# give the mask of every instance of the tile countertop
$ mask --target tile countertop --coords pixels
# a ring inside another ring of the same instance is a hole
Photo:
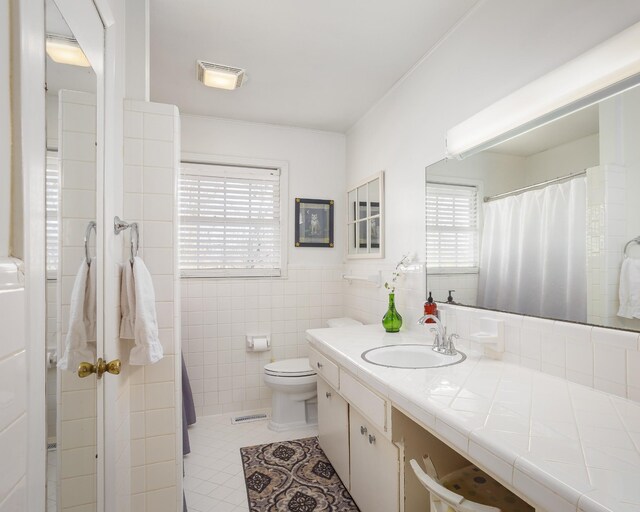
[[[436,369],[400,369],[377,366],[362,360],[361,352],[379,346],[403,343],[427,343],[427,336],[416,332],[386,333],[379,325],[342,328],[307,330],[307,338],[312,346],[331,358],[389,400],[397,407],[514,489],[533,505],[551,512],[578,511],[583,512],[608,511],[623,512],[640,511],[640,403],[635,402],[516,365],[487,358],[460,345],[468,357],[462,364]]]

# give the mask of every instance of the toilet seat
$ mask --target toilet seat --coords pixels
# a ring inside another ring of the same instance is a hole
[[[265,365],[264,368],[265,374],[277,377],[304,377],[316,375],[316,372],[311,368],[308,358],[299,358],[295,359],[289,359],[273,362]]]

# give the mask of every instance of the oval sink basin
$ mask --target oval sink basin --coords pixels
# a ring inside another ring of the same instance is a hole
[[[435,368],[453,365],[460,363],[466,359],[466,355],[459,351],[456,355],[452,356],[441,354],[433,351],[431,345],[411,344],[400,344],[373,348],[362,353],[361,356],[364,360],[370,363],[381,366],[396,368],[416,369],[423,368]]]

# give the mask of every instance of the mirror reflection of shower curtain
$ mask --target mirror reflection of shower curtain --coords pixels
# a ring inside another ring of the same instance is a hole
[[[493,201],[484,204],[484,222],[480,255],[480,267],[477,306],[529,315],[583,322],[587,321],[586,207],[586,176],[558,184]]]

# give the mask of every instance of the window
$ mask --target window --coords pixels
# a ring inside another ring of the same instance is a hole
[[[286,249],[283,225],[284,198],[282,192],[286,190],[286,171],[281,168],[264,168],[209,164],[182,163],[179,187],[179,209],[180,223],[179,232],[180,264],[182,276],[237,277],[283,276],[286,268]]]
[[[59,163],[56,151],[48,151],[47,154],[45,176],[45,197],[46,204],[45,217],[46,225],[45,229],[46,233],[46,270],[48,279],[56,279],[59,259],[58,255],[59,229],[58,221],[59,199]]]
[[[426,243],[426,253],[427,269],[460,272],[468,271],[473,272],[477,271],[478,263],[478,190],[476,186],[427,182],[426,191],[426,224],[427,228]]]

